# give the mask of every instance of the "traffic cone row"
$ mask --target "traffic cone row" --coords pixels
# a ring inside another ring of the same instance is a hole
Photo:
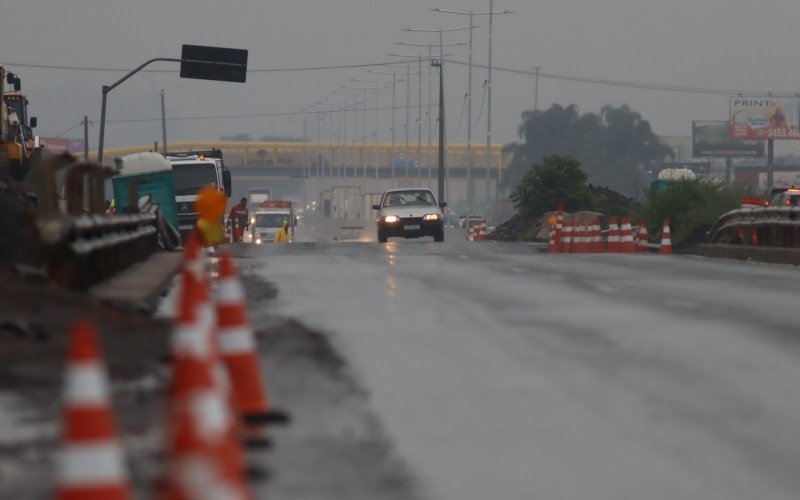
[[[167,473],[157,488],[158,497],[167,500],[217,499],[252,499],[246,480],[248,474],[261,471],[247,466],[241,444],[243,437],[253,443],[253,435],[261,436],[261,446],[267,443],[260,425],[270,423],[287,423],[290,416],[270,406],[258,364],[254,334],[247,318],[244,291],[230,255],[222,255],[215,304],[211,297],[202,246],[196,238],[190,238],[186,245],[184,268],[179,275],[178,304],[171,344],[172,348],[173,376],[168,395],[166,437]],[[64,392],[63,443],[57,466],[56,496],[61,500],[120,500],[131,498],[128,475],[114,424],[108,384],[100,353],[95,325],[83,320],[73,325],[69,343]]]
[[[568,219],[564,219],[563,212],[560,208],[557,214],[555,227],[551,227],[547,253],[647,253],[649,236],[644,221],[638,221],[635,234],[630,217],[622,217],[618,223],[617,217],[611,217],[609,221],[606,242],[604,246],[599,216],[590,222]],[[672,254],[669,222],[665,219],[661,245],[659,254]]]

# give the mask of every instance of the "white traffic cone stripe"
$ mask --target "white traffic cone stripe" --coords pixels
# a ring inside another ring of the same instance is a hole
[[[172,337],[172,348],[174,353],[181,353],[192,357],[204,359],[211,355],[211,344],[206,334],[201,329],[194,325],[181,325],[174,329]]]
[[[238,279],[232,278],[222,278],[217,281],[216,298],[217,305],[244,304],[245,300],[245,294],[242,286]]]
[[[119,444],[115,441],[104,441],[99,443],[72,445],[59,452],[58,483],[61,487],[65,486],[98,485],[105,483],[118,484],[127,480],[127,474],[123,463],[122,452]]]
[[[189,404],[189,408],[197,434],[205,443],[217,443],[226,439],[226,434],[229,428],[232,417],[226,402],[217,391],[204,391],[198,393],[193,396]]]
[[[198,282],[203,283],[205,279],[206,268],[204,259],[202,254],[196,259],[186,261],[186,268]]]
[[[70,406],[105,406],[109,404],[109,391],[107,378],[99,362],[82,362],[78,363],[72,362],[65,370],[65,385],[64,402]]]
[[[253,336],[252,330],[246,326],[239,327],[221,328],[219,331],[219,343],[221,354],[226,355],[247,354],[255,351],[256,347]]]
[[[220,475],[213,463],[204,457],[194,456],[181,461],[178,468],[177,475],[179,484],[188,498],[194,498],[206,500],[246,500],[249,498],[244,491],[230,486]]]

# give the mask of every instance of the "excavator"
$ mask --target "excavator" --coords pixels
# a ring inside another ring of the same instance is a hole
[[[0,174],[9,176],[16,181],[23,180],[30,170],[33,156],[41,147],[37,137],[33,135],[32,129],[37,126],[37,118],[31,117],[29,121],[27,114],[27,108],[28,102],[26,94],[21,92],[21,82],[18,76],[8,71],[0,65],[0,95],[2,99],[0,103]],[[6,90],[5,85],[10,85],[9,90]]]

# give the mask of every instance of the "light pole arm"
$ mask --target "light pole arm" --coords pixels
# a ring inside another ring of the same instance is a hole
[[[182,62],[182,59],[172,58],[154,58],[143,63],[139,66],[125,75],[114,83],[110,85],[102,87],[102,96],[101,115],[99,137],[97,162],[102,165],[104,148],[104,136],[107,96],[108,93],[145,67],[154,62],[164,61],[171,62]]]

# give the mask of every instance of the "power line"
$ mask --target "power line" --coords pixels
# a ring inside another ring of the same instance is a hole
[[[559,80],[602,85],[665,91],[701,94],[761,96],[766,97],[800,97],[800,93],[794,92],[775,92],[756,90],[728,89],[695,87],[661,84],[656,84],[603,79],[540,72],[539,77]],[[498,71],[535,77],[536,73],[528,70],[523,70],[493,66],[493,70]],[[446,62],[464,66],[468,66],[467,62],[455,60],[445,59]],[[474,63],[472,64],[483,69],[488,66]]]
[[[637,82],[603,79],[579,76],[540,72],[539,77],[549,79],[591,84],[653,90],[700,94],[729,95],[740,95],[771,97],[800,97],[800,92],[776,92],[757,90],[711,88]],[[328,70],[349,69],[394,65],[397,61],[382,61],[369,63],[275,68],[260,68],[248,69],[247,73],[271,73]],[[131,69],[106,67],[38,64],[11,62],[2,62],[6,66],[41,69],[80,71],[127,72]],[[509,73],[530,76],[536,76],[533,71],[493,66],[493,70]],[[178,70],[166,69],[144,69],[142,73],[178,73]],[[467,62],[445,58],[447,62],[467,67]],[[486,65],[472,63],[474,67],[487,68]]]
[[[348,69],[391,65],[396,63],[396,61],[386,61],[382,62],[336,65],[292,67],[276,68],[260,68],[248,69],[246,73],[290,72],[343,69]],[[0,63],[0,64],[7,66],[40,69],[83,71],[118,72],[129,72],[130,69],[106,67],[55,65],[7,62]],[[165,69],[145,69],[140,71],[142,73],[179,73],[179,70]]]

